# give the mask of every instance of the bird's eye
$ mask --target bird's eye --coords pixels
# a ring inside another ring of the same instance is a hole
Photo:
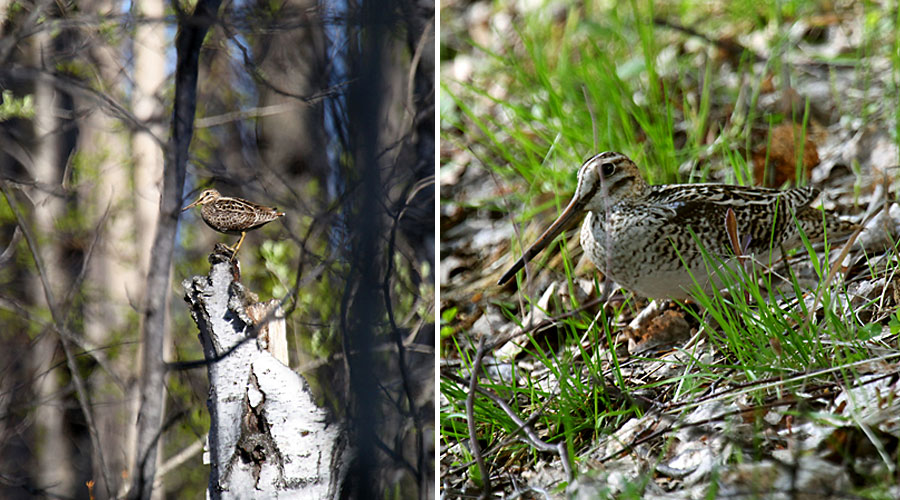
[[[604,163],[601,167],[601,172],[603,177],[609,177],[613,175],[615,171],[615,165],[612,163]]]

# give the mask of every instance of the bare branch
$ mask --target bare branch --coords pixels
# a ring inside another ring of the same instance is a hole
[[[37,243],[14,201],[5,180],[0,176],[0,189],[6,198],[8,204],[14,214],[19,228],[21,228],[35,263],[50,312],[54,322],[56,331],[60,333],[60,341],[65,355],[68,368],[76,389],[77,398],[89,430],[93,447],[100,464],[100,468],[103,472],[103,478],[106,491],[110,491],[111,482],[107,474],[104,457],[91,407],[89,398],[84,381],[79,372],[70,344],[70,336],[61,333],[67,331],[65,324],[65,316],[60,310],[48,281],[43,261],[38,250]]]
[[[163,187],[159,215],[148,274],[147,291],[142,330],[143,352],[139,415],[136,452],[137,462],[134,466],[132,487],[128,498],[150,498],[155,480],[158,435],[163,415],[166,367],[163,358],[167,298],[169,292],[171,264],[186,172],[187,161],[197,103],[198,66],[201,47],[206,34],[216,18],[220,0],[199,0],[192,14],[179,17],[179,29],[175,42],[177,53],[175,80],[175,97],[171,139],[165,163]]]

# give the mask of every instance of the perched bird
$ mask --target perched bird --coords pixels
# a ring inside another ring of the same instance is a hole
[[[577,188],[572,200],[555,221],[503,276],[498,284],[505,284],[529,260],[540,252],[560,233],[584,216],[580,238],[581,246],[594,264],[608,277],[624,288],[650,298],[685,299],[694,285],[694,280],[706,290],[720,284],[704,260],[700,245],[712,256],[730,265],[737,261],[733,240],[726,229],[726,220],[731,209],[738,233],[744,241],[740,245],[742,255],[752,255],[766,264],[780,254],[780,248],[798,247],[802,242],[798,225],[812,242],[844,235],[856,227],[832,214],[809,206],[819,192],[810,186],[784,190],[716,184],[690,184],[648,185],[633,162],[625,154],[606,152],[591,157],[579,168]]]
[[[258,228],[285,215],[273,208],[253,203],[243,199],[222,196],[216,189],[206,189],[200,195],[197,200],[183,208],[182,212],[199,205],[201,216],[205,223],[214,230],[227,234],[241,235],[240,240],[232,250],[232,261],[236,255],[248,231]]]

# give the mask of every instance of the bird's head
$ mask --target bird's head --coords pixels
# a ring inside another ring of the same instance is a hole
[[[188,205],[181,210],[185,211],[196,206],[201,206],[206,204],[213,203],[221,197],[220,193],[214,189],[205,189],[200,195],[194,202]]]
[[[560,215],[540,237],[525,251],[520,259],[510,267],[499,281],[501,285],[510,279],[529,260],[549,245],[557,235],[579,221],[587,211],[602,213],[607,208],[629,198],[641,196],[648,187],[634,162],[621,153],[611,152],[604,152],[591,157],[583,163],[578,172],[578,183],[572,199]]]
[[[614,152],[604,152],[591,157],[583,163],[578,173],[578,184],[571,203],[578,212],[590,211],[598,212],[616,204],[625,199],[642,196],[648,187],[634,162],[623,154]]]

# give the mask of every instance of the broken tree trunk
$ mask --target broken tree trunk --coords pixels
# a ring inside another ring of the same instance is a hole
[[[326,409],[317,406],[305,379],[288,367],[283,315],[277,301],[262,303],[238,281],[236,264],[229,262],[230,253],[218,247],[209,258],[212,265],[208,276],[197,276],[183,282],[192,316],[199,329],[208,371],[210,385],[208,403],[211,419],[205,462],[211,464],[207,498],[335,498],[339,496],[350,459],[344,425],[333,418]]]

